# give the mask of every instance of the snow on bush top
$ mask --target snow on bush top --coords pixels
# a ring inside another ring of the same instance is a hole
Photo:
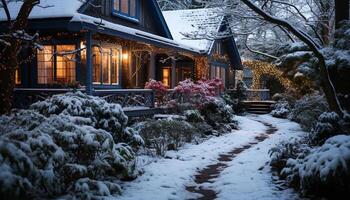
[[[302,164],[299,168],[299,172],[303,185],[308,184],[310,177],[319,177],[322,182],[327,182],[333,177],[340,177],[344,175],[348,175],[348,170],[350,166],[350,136],[342,135],[338,135],[340,136],[335,136],[327,140],[325,144],[311,152],[304,160]]]
[[[110,132],[117,133],[122,132],[126,126],[128,119],[124,112],[119,104],[110,104],[104,100],[98,97],[89,96],[80,92],[76,92],[74,93],[67,93],[63,95],[56,95],[48,99],[33,104],[30,108],[37,111],[41,114],[47,117],[51,115],[57,115],[62,114],[72,116],[85,118],[91,120],[90,125],[98,129],[103,129]]]

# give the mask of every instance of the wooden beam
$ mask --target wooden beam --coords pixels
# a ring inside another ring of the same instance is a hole
[[[171,88],[174,88],[176,85],[176,61],[173,57],[171,60]]]
[[[86,36],[86,60],[86,92],[88,95],[92,95],[93,91],[92,84],[92,48],[92,34],[90,30],[88,33],[87,31],[85,38]]]
[[[156,58],[156,53],[152,51],[151,50],[150,55],[149,69],[148,74],[149,75],[148,78],[150,79],[154,79],[155,81],[156,77],[156,61],[155,56]]]

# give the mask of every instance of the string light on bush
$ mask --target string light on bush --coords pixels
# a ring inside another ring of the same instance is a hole
[[[281,83],[286,89],[291,88],[292,84],[292,83],[288,78],[284,77],[284,75],[282,71],[278,69],[275,65],[265,62],[253,60],[245,60],[242,64],[252,70],[253,74],[253,78],[252,89],[260,89],[261,81],[261,77],[264,75],[268,75],[273,77]]]

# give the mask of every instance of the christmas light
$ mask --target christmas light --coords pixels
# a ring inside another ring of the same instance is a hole
[[[275,65],[265,62],[258,61],[252,60],[245,60],[244,62],[243,60],[243,65],[252,70],[253,74],[253,82],[251,88],[254,89],[260,89],[261,83],[261,77],[265,75],[271,76],[275,78],[287,89],[292,87],[292,83],[289,79],[285,77],[282,71],[278,69]]]

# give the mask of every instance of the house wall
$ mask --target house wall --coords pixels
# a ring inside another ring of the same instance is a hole
[[[215,78],[219,76],[216,76],[219,67],[222,74],[223,72],[224,76],[221,76],[221,78],[224,82],[226,88],[233,88],[235,84],[235,77],[234,75],[235,73],[230,62],[229,56],[229,49],[228,44],[229,46],[229,40],[225,39],[221,39],[223,40],[216,40],[211,50],[210,57],[209,55],[210,71],[210,78]]]
[[[155,34],[160,36],[167,37],[162,28],[155,10],[152,6],[151,0],[140,0],[139,18],[139,22],[135,22],[126,18],[118,16],[112,13],[113,9],[113,0],[95,0],[93,4],[101,6],[98,8],[94,8],[93,6],[89,6],[84,12],[84,14],[100,18],[115,23],[128,27]]]

